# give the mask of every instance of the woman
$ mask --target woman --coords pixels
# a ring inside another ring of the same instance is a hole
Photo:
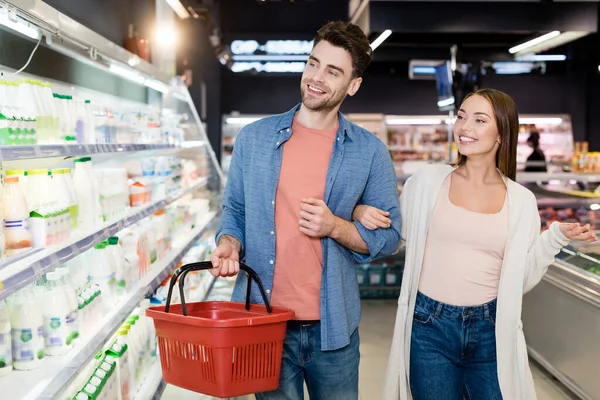
[[[540,147],[540,136],[538,132],[532,131],[530,135],[527,140],[528,146],[534,149],[527,159],[526,164],[524,171],[527,172],[547,172],[545,156],[543,152]]]
[[[434,165],[424,168],[407,180],[401,198],[402,234],[406,247],[405,267],[384,394],[384,400],[445,400],[482,399],[531,400],[536,398],[521,322],[522,296],[540,281],[560,249],[572,240],[591,242],[598,239],[588,225],[554,223],[547,232],[540,234],[540,220],[535,197],[530,191],[515,182],[518,115],[515,104],[509,96],[497,90],[482,89],[466,97],[458,112],[454,128],[454,137],[459,149],[458,161],[455,166]],[[355,210],[354,217],[372,228],[386,226],[385,216],[373,208],[361,206]]]

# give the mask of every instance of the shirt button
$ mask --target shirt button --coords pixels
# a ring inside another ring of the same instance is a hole
[[[280,143],[281,142],[277,142],[276,145],[279,145]]]
[[[290,132],[290,128],[287,128],[286,132]]]
[[[269,232],[272,234],[270,235],[274,235],[274,231]]]
[[[274,263],[274,261],[272,260],[270,260],[270,264],[273,265]]]
[[[275,205],[275,201],[272,201],[272,205]]]
[[[267,289],[266,292],[268,294],[272,293],[271,292],[270,289]]]

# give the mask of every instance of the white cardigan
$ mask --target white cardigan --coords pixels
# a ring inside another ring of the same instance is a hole
[[[509,400],[536,400],[536,395],[528,360],[527,350],[521,322],[522,296],[539,283],[559,252],[569,241],[560,231],[558,223],[553,223],[550,229],[540,234],[541,224],[535,197],[531,191],[505,177],[504,181],[507,187],[509,207],[509,227],[497,299],[496,331],[498,375],[503,398]],[[402,235],[406,248],[406,256],[401,293],[399,298],[394,334],[383,395],[383,400],[412,400],[409,385],[410,350],[412,322],[424,251],[431,214],[443,182],[455,168],[447,165],[434,165],[423,168],[406,181],[401,198]]]

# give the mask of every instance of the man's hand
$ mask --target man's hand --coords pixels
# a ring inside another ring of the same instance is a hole
[[[229,277],[237,275],[240,269],[239,264],[239,255],[241,248],[240,244],[235,238],[225,235],[220,238],[218,247],[212,252],[210,260],[214,268],[208,271],[215,277],[221,276],[224,277]]]
[[[326,237],[330,237],[336,227],[336,218],[323,200],[312,198],[303,198],[301,201],[301,207],[299,225],[300,223],[300,231],[308,236],[317,238]]]

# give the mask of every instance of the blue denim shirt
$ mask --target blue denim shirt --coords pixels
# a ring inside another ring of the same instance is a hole
[[[351,251],[330,238],[322,238],[323,258],[321,297],[321,321],[322,351],[337,350],[348,345],[352,334],[358,326],[360,319],[360,297],[354,262],[364,263],[383,256],[393,254],[399,246],[401,227],[399,203],[395,170],[387,148],[376,136],[345,119],[340,112],[339,117],[339,127],[327,174],[324,201],[335,216],[351,221],[355,205],[367,204],[390,212],[391,228],[374,230],[369,230],[357,221],[353,222],[361,236],[368,246],[369,254],[365,255]],[[242,245],[241,259],[259,275],[269,298],[272,289],[276,251],[275,201],[281,166],[283,145],[291,137],[293,118],[298,109],[298,105],[287,113],[265,118],[244,127],[237,136],[223,199],[223,210],[221,225],[216,234],[216,241],[224,234],[234,236]],[[241,273],[236,282],[232,301],[244,301],[246,294],[247,277]],[[251,302],[255,304],[263,304],[257,286],[253,282]],[[306,154],[306,161],[310,163],[310,154]]]

